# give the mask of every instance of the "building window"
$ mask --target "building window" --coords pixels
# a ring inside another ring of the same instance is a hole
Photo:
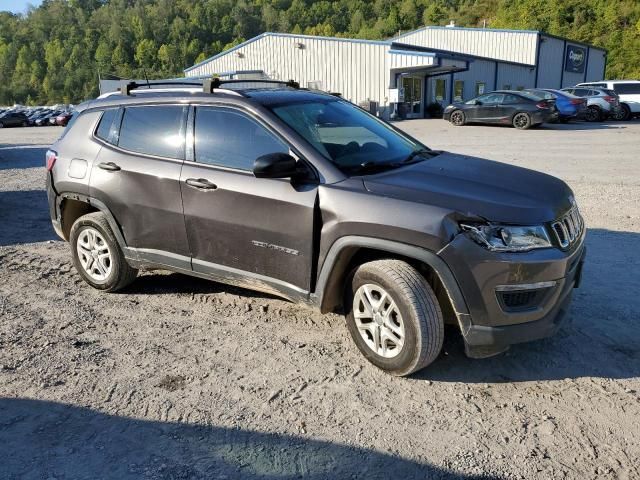
[[[476,82],[475,89],[475,95],[478,96],[484,94],[486,89],[486,83],[484,82]]]
[[[442,79],[437,79],[435,82],[435,100],[438,101],[442,101],[445,99],[446,93],[446,80]]]
[[[464,96],[464,81],[462,80],[455,80],[454,85],[454,97],[453,101],[462,101]]]
[[[511,90],[512,86],[511,84],[504,84],[503,87],[504,90]]]

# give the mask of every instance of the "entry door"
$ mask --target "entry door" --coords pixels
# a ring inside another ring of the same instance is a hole
[[[314,210],[317,194],[317,185],[293,186],[289,179],[257,179],[252,172],[254,160],[261,155],[278,152],[289,152],[289,146],[271,131],[248,113],[232,108],[203,106],[195,108],[195,125],[194,162],[185,162],[181,176],[181,183],[186,227],[194,271],[208,274],[229,276],[253,274],[256,286],[275,282],[284,286],[307,292],[310,288],[313,247]]]
[[[423,102],[422,100],[423,84],[424,79],[420,77],[403,76],[402,79],[402,87],[404,91],[404,101],[408,104],[408,108],[406,116],[408,118],[423,118]]]

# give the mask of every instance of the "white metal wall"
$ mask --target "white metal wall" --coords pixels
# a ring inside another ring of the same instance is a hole
[[[419,30],[402,35],[392,40],[396,42],[459,53],[491,58],[505,61],[535,65],[536,55],[537,33],[528,31],[510,31],[483,29],[472,29],[453,27],[426,27]]]
[[[388,52],[389,44],[382,42],[370,42],[311,36],[276,34],[265,34],[237,48],[231,50],[215,58],[185,72],[186,76],[200,76],[223,72],[245,70],[263,70],[270,78],[283,80],[294,79],[305,87],[311,82],[319,82],[323,90],[341,93],[344,98],[356,103],[375,99],[383,106],[388,95],[390,65]],[[304,48],[297,48],[297,44],[302,44]]]

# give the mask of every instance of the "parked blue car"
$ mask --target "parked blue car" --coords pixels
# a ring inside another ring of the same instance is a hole
[[[586,113],[587,105],[585,98],[579,97],[563,91],[554,89],[528,89],[526,91],[541,98],[549,100],[552,99],[556,101],[556,107],[559,113],[558,121],[565,123],[574,119],[583,119]]]

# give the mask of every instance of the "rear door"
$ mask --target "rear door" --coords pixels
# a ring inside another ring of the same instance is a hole
[[[172,263],[182,268],[190,269],[190,260],[182,207],[180,176],[185,153],[185,136],[187,107],[183,105],[149,105],[145,106],[133,106],[118,110],[106,110],[93,136],[103,144],[92,169],[90,181],[90,195],[106,204],[121,226],[128,246],[138,249],[149,259],[167,263],[167,254],[173,258]]]
[[[257,179],[252,172],[254,160],[261,155],[278,152],[290,152],[290,146],[265,124],[244,110],[219,106],[199,106],[194,108],[194,143],[191,161],[185,162],[181,177],[185,221],[194,271],[224,277],[251,277],[255,286],[277,283],[285,289],[307,292],[310,288],[313,248],[314,211],[317,195],[317,185],[293,185],[289,179]]]

